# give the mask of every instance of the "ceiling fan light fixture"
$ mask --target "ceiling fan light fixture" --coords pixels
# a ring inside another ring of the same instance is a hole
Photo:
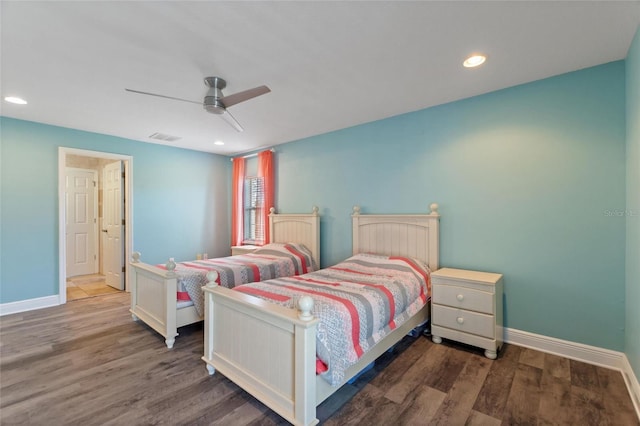
[[[210,113],[221,115],[225,112],[225,107],[219,99],[215,97],[211,96],[206,96],[204,100],[203,106],[206,111]]]
[[[464,62],[463,61],[463,66],[467,68],[473,68],[483,64],[486,60],[487,59],[486,55],[480,54],[473,54],[466,58]]]
[[[8,96],[3,99],[7,102],[20,105],[24,105],[27,104],[27,101],[19,97],[9,96]]]

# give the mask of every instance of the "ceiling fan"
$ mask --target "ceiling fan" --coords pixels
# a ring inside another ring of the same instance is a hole
[[[237,104],[267,93],[271,91],[267,86],[263,85],[227,96],[223,95],[222,91],[226,86],[226,81],[219,77],[207,77],[203,80],[209,89],[204,98],[204,102],[195,101],[174,97],[146,92],[125,88],[125,90],[130,92],[192,103],[202,105],[207,112],[219,115],[235,129],[240,132],[244,130],[239,123],[230,113],[227,108]]]

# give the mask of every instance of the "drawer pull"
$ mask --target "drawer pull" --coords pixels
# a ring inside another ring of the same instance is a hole
[[[464,295],[462,294],[458,294],[456,297],[458,301],[463,301],[464,297]]]
[[[464,322],[464,318],[462,317],[457,317],[457,320],[458,324],[463,324]]]

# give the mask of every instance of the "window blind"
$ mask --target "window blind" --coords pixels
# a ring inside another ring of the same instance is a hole
[[[244,181],[244,235],[243,244],[263,244],[265,240],[263,217],[262,212],[264,208],[264,180],[260,177],[247,177]]]

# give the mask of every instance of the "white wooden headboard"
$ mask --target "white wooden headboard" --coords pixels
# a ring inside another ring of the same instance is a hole
[[[271,208],[269,216],[270,226],[270,241],[278,243],[297,243],[304,244],[311,252],[316,263],[320,268],[320,219],[318,207],[314,206],[310,214],[283,214],[275,213],[275,208]]]
[[[377,215],[361,214],[359,205],[354,207],[352,216],[353,242],[352,251],[354,255],[360,253],[374,253],[397,256],[413,257],[425,261],[433,272],[439,268],[439,221],[438,204],[432,203],[430,214],[400,215]]]

